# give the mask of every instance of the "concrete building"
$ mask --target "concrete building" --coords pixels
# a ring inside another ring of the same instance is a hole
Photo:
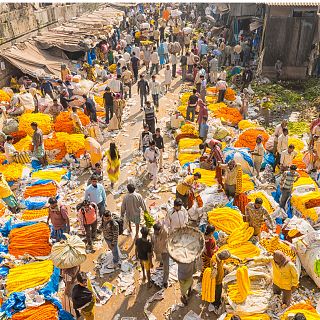
[[[319,22],[320,16],[317,15],[318,7],[314,5],[306,6],[266,5],[264,24],[262,39],[260,50],[260,63],[262,75],[272,78],[275,78],[275,70],[274,66],[278,58],[283,64],[283,70],[282,79],[303,79],[306,77],[312,45],[319,45]]]

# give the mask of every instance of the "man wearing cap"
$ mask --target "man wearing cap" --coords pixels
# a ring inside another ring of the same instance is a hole
[[[57,199],[52,197],[48,199],[49,207],[49,212],[47,220],[48,225],[50,220],[51,222],[54,230],[54,234],[53,236],[56,241],[60,241],[60,240],[65,238],[66,237],[62,234],[65,233],[69,233],[70,229],[70,224],[68,215],[68,211],[66,207],[62,205],[59,205]]]
[[[263,200],[260,198],[256,198],[254,202],[250,202],[246,207],[245,210],[245,214],[244,221],[249,223],[249,226],[254,228],[254,234],[252,235],[259,237],[260,239],[261,227],[262,225],[266,220],[268,224],[268,227],[274,230],[275,226],[273,220],[272,220],[270,215],[267,211],[263,206]]]

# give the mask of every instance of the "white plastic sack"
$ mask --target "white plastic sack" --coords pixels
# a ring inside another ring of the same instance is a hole
[[[316,274],[315,269],[315,264],[317,260],[320,260],[320,231],[313,231],[315,232],[310,232],[305,236],[293,239],[293,243],[294,243],[300,260],[302,265],[306,271],[309,276],[313,279],[316,285],[320,288],[320,277]]]
[[[34,111],[35,107],[34,99],[31,93],[27,92],[23,93],[22,92],[19,96],[19,100],[21,105],[27,110],[29,110]]]
[[[19,126],[18,122],[14,119],[7,119],[7,120],[4,126],[2,131],[6,134],[8,135],[12,133],[13,132],[19,131],[18,130],[18,126]]]

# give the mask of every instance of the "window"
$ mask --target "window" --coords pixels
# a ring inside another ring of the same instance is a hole
[[[305,10],[297,9],[293,9],[293,17],[312,17],[316,15],[316,10]]]

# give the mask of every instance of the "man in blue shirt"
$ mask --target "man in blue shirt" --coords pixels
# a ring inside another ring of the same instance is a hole
[[[51,98],[52,99],[54,99],[53,90],[54,90],[53,86],[51,82],[47,80],[44,80],[42,83],[41,87],[41,91],[44,97],[47,93]]]
[[[207,123],[207,117],[203,117],[202,119],[202,123],[200,125],[199,135],[200,139],[202,139],[203,143],[207,138],[209,128],[209,125]]]
[[[203,56],[204,56],[208,54],[208,46],[206,41],[204,40],[202,44],[201,42],[200,51],[200,57],[202,60]]]
[[[105,211],[106,199],[106,193],[104,187],[101,183],[98,183],[98,178],[96,175],[92,175],[90,179],[91,180],[91,184],[86,188],[85,193],[85,197],[84,195],[85,200],[87,200],[96,204],[98,208],[99,212],[100,219],[99,219],[101,222],[101,218]]]

